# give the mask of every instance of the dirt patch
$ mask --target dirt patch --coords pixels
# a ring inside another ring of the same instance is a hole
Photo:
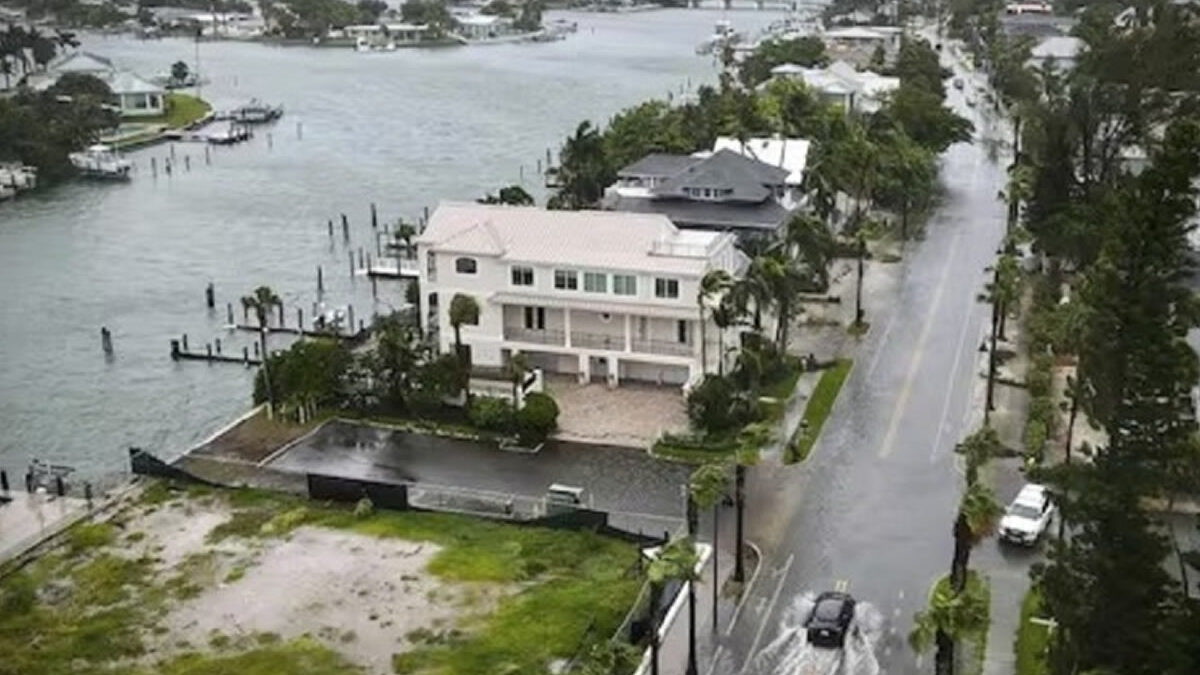
[[[309,634],[373,672],[388,673],[392,654],[405,650],[408,636],[430,627],[449,626],[462,611],[458,598],[461,590],[435,580],[423,571],[438,548],[433,545],[391,540],[380,540],[357,534],[305,527],[296,530],[288,540],[268,541],[239,579],[215,585],[171,612],[164,621],[171,635],[224,635],[236,637],[267,633],[279,635],[285,640]]]
[[[236,424],[210,441],[192,450],[190,454],[209,456],[254,463],[260,462],[282,446],[306,434],[319,424],[315,421],[303,425],[280,422],[266,418],[265,412],[261,411]]]

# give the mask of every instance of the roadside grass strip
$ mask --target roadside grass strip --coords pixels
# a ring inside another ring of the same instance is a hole
[[[822,428],[851,369],[853,362],[849,359],[838,359],[833,366],[823,372],[806,406],[803,418],[787,445],[785,456],[785,463],[796,463],[806,459],[819,436]]]
[[[1049,671],[1046,661],[1046,652],[1049,646],[1050,632],[1048,626],[1032,621],[1042,614],[1042,601],[1040,592],[1036,586],[1026,593],[1021,606],[1020,621],[1014,646],[1016,657],[1016,675],[1047,675]]]

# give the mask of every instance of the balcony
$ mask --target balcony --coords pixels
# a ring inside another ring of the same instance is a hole
[[[572,346],[576,347],[614,351],[625,351],[625,340],[624,335],[601,334],[584,332],[572,331],[571,336]]]
[[[648,340],[634,339],[632,342],[632,351],[637,352],[676,356],[692,356],[694,347],[690,344],[666,340]]]
[[[504,340],[560,346],[565,346],[565,333],[561,330],[539,330],[520,327],[504,326]]]

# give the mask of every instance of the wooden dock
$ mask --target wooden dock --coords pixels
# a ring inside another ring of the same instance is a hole
[[[232,363],[241,364],[246,367],[261,365],[261,359],[249,356],[248,347],[243,347],[241,356],[223,354],[218,351],[214,353],[211,344],[207,345],[204,353],[186,350],[181,345],[179,340],[171,340],[171,358],[175,361],[186,360],[203,361],[211,363]]]

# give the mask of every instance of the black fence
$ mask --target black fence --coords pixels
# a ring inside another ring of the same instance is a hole
[[[342,502],[357,502],[364,498],[369,499],[375,507],[396,510],[409,510],[407,485],[376,482],[308,473],[307,478],[308,492],[309,498]]]
[[[210,486],[218,486],[217,484],[194,475],[180,468],[164,462],[150,453],[139,448],[129,447],[129,453],[132,472],[137,475],[142,475]]]

